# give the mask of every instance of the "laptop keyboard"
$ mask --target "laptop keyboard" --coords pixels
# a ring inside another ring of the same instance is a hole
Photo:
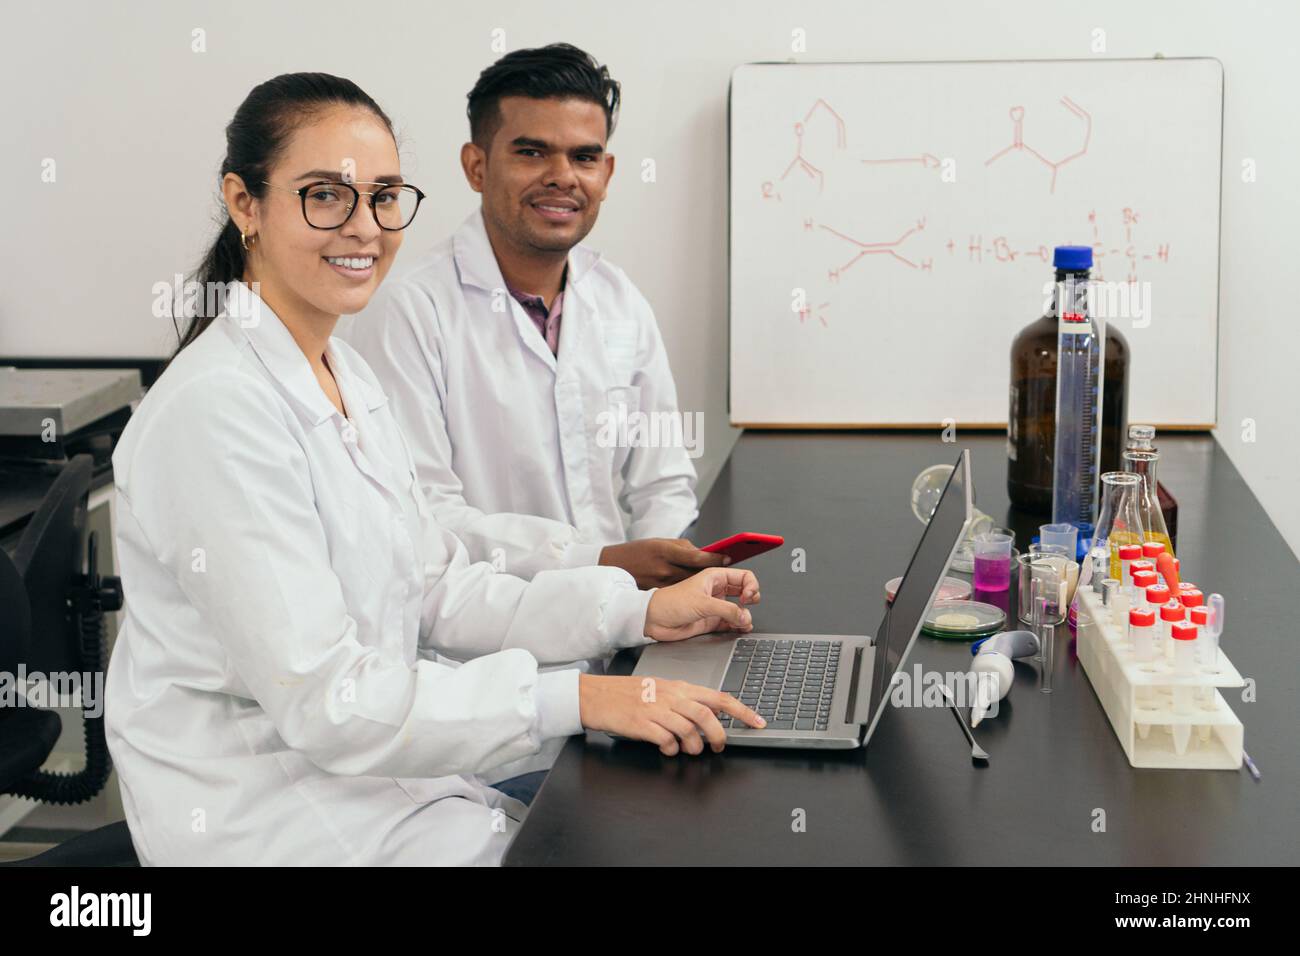
[[[735,696],[767,720],[766,730],[827,730],[829,722],[831,703],[840,661],[841,642],[830,640],[770,640],[738,639],[720,689]],[[723,726],[754,730],[742,721],[725,715],[719,719]]]

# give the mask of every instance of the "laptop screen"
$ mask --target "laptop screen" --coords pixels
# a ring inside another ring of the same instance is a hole
[[[885,708],[886,699],[893,677],[902,667],[919,632],[923,617],[936,595],[972,514],[973,508],[968,451],[963,449],[935,510],[924,530],[894,598],[876,634],[874,667],[870,701],[871,721],[863,740],[869,739]]]

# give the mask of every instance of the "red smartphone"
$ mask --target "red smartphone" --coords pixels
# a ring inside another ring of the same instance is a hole
[[[784,542],[784,537],[776,535],[748,532],[742,532],[704,546],[700,550],[713,553],[722,553],[731,558],[733,564],[781,546]]]

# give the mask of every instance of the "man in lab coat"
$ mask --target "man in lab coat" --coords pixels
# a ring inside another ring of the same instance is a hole
[[[671,584],[726,560],[678,538],[698,515],[689,440],[699,432],[679,416],[675,385],[652,309],[623,271],[580,243],[595,224],[615,163],[606,148],[619,102],[619,86],[591,56],[565,43],[511,53],[484,71],[467,99],[472,139],[462,147],[461,162],[470,187],[481,194],[481,207],[412,271],[383,285],[364,312],[340,324],[340,332],[365,358],[378,377],[414,458],[419,480],[439,524],[457,534],[473,559],[487,562],[524,579],[554,569],[607,565],[625,568],[643,589]],[[563,742],[554,740],[534,757],[504,765],[484,779],[528,803]],[[579,667],[600,672],[603,661],[585,661]]]
[[[625,567],[643,588],[669,584],[727,560],[678,538],[698,515],[690,438],[699,434],[678,411],[674,379],[651,307],[623,271],[580,243],[594,226],[615,164],[606,144],[617,115],[619,84],[589,55],[565,43],[508,54],[483,72],[467,99],[472,139],[462,147],[461,162],[470,187],[481,194],[481,208],[413,271],[388,282],[342,333],[377,373],[415,457],[419,478],[441,524],[458,534],[472,556],[526,579],[544,570],[601,564]]]

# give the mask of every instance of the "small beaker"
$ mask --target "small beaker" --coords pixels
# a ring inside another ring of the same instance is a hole
[[[984,591],[1004,591],[1009,588],[1014,534],[1006,529],[996,528],[991,531],[977,535],[972,541],[973,555],[973,584],[976,589]]]

